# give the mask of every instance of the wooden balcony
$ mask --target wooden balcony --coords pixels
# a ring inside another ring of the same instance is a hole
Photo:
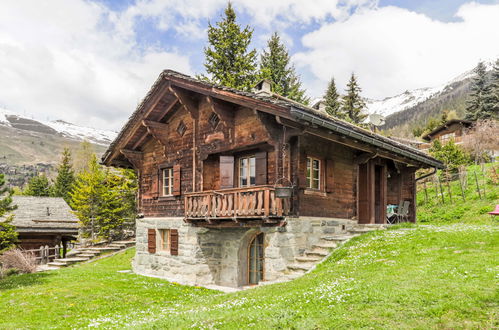
[[[290,213],[291,203],[290,199],[275,198],[275,191],[273,186],[254,186],[252,187],[223,189],[221,190],[191,193],[185,194],[185,221],[199,226],[210,227],[244,227],[284,225],[284,217]]]

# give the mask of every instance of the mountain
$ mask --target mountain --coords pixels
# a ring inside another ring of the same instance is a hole
[[[93,146],[94,151],[98,154],[102,154],[117,134],[116,132],[79,126],[59,120],[51,121],[47,121],[35,120],[6,109],[0,108],[0,165],[9,166],[28,166],[40,164],[43,165],[54,165],[58,163],[63,148],[68,147],[75,153],[78,149],[80,144],[83,140],[89,141]],[[13,171],[17,171],[16,167]]]
[[[8,110],[0,108],[0,126],[10,127],[22,130],[48,134],[57,135],[78,141],[86,140],[94,144],[108,146],[117,135],[116,132],[108,130],[102,130],[75,125],[61,120],[49,121],[43,121],[31,119]]]
[[[472,69],[459,75],[448,82],[436,87],[417,89],[379,100],[366,99],[367,112],[370,114],[375,113],[380,114],[386,117],[385,125],[380,128],[394,135],[405,137],[412,137],[412,129],[416,127],[423,126],[432,118],[439,117],[444,110],[455,111],[458,117],[464,117],[466,101],[470,91],[471,83],[474,72]],[[493,64],[495,60],[485,61],[488,72],[492,69]]]

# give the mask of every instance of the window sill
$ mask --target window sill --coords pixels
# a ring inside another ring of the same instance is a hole
[[[159,196],[158,199],[166,201],[171,201],[176,200],[176,196],[172,195],[169,195],[165,196]]]
[[[305,195],[309,195],[325,197],[327,196],[327,193],[323,191],[319,190],[311,189],[305,189],[304,192]]]

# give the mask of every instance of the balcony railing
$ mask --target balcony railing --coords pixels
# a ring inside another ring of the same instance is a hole
[[[290,211],[290,199],[275,198],[275,191],[273,186],[254,186],[253,187],[222,189],[222,190],[198,192],[186,194],[185,199],[185,217],[188,219],[224,219],[237,219],[246,218],[250,219],[261,218],[273,218],[282,217],[288,215]]]

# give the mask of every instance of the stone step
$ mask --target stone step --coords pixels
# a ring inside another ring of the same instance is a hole
[[[299,262],[309,263],[312,262],[317,262],[321,260],[323,258],[315,257],[310,257],[306,256],[308,257],[296,257],[295,260]]]
[[[358,234],[362,234],[367,233],[372,231],[376,231],[378,229],[370,228],[355,228],[348,230],[349,233]]]
[[[72,257],[70,258],[65,258],[57,259],[53,260],[56,262],[60,262],[69,264],[73,264],[74,263],[87,261],[90,259],[86,257]]]
[[[123,249],[127,248],[127,245],[125,244],[112,243],[107,246],[109,247]]]
[[[75,256],[78,258],[86,258],[91,259],[95,257],[96,257],[96,255],[92,253],[80,253]]]
[[[324,250],[326,249],[319,248],[319,249],[309,251],[311,250],[309,250],[305,251],[305,255],[309,256],[313,256],[324,257],[328,255],[328,252]]]
[[[60,268],[68,266],[68,264],[64,262],[55,261],[47,263],[47,266],[51,267]]]
[[[333,243],[327,242],[329,243],[321,243],[312,245],[313,248],[316,249],[320,249],[328,251],[328,250],[337,248],[339,244]]]
[[[310,270],[313,266],[312,264],[308,264],[296,263],[298,264],[294,264],[288,265],[288,269],[293,270],[299,270],[306,271]]]
[[[353,237],[355,236],[353,235],[335,235],[333,236],[322,236],[321,239],[328,241],[344,242],[347,241]]]
[[[110,252],[119,251],[120,249],[121,248],[113,247],[92,247],[94,248],[89,248],[86,250],[91,251],[96,251],[101,253]]]
[[[113,243],[124,245],[128,246],[132,246],[135,245],[136,241],[134,240],[130,241],[114,241]]]

